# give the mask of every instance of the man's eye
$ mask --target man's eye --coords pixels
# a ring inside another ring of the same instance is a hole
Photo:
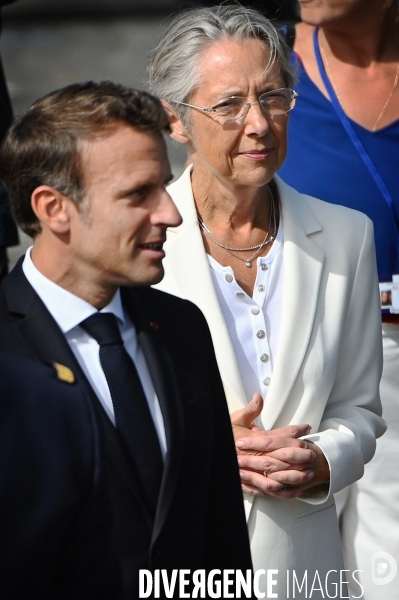
[[[132,192],[131,192],[130,196],[134,199],[139,200],[147,196],[148,192],[148,188],[147,187],[143,187],[137,189]]]

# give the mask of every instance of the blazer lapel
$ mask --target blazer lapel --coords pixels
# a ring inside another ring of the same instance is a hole
[[[235,354],[215,290],[207,257],[204,248],[200,231],[192,192],[190,176],[191,168],[189,167],[178,181],[171,185],[168,189],[183,218],[183,224],[179,227],[168,230],[168,237],[165,247],[166,254],[165,265],[165,279],[155,287],[190,300],[199,307],[205,316],[209,326],[230,412],[242,408],[247,404],[236,360]],[[177,269],[168,269],[168,263],[178,265]]]
[[[179,477],[184,444],[184,414],[174,366],[170,355],[164,348],[162,342],[162,333],[150,325],[155,321],[146,296],[146,302],[140,302],[140,290],[125,289],[121,291],[124,304],[136,328],[139,343],[144,354],[151,377],[160,406],[164,422],[167,445],[167,450],[152,540],[156,539],[163,526],[174,496]]]
[[[284,266],[283,301],[279,339],[272,380],[261,417],[263,428],[269,429],[282,424],[276,423],[283,408],[288,408],[289,395],[304,359],[312,330],[315,314],[319,299],[319,288],[324,262],[324,253],[312,239],[312,235],[323,230],[306,201],[305,197],[288,186],[277,177],[275,177],[282,203],[282,216],[284,240]]]

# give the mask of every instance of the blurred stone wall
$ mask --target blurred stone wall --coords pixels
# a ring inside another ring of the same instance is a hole
[[[14,4],[4,7],[3,12],[4,18],[28,18],[57,17],[70,15],[73,16],[97,16],[119,14],[136,14],[140,12],[151,13],[152,11],[173,12],[178,9],[182,3],[178,0],[19,0]]]
[[[84,16],[91,17],[95,16],[130,15],[144,14],[149,15],[162,12],[166,14],[175,12],[182,8],[198,5],[208,6],[220,3],[221,0],[19,0],[13,4],[4,8],[4,16],[12,19],[25,18],[41,18],[71,16],[75,17]],[[268,18],[275,19],[279,21],[298,21],[297,0],[240,0],[244,6],[252,6],[264,12]]]

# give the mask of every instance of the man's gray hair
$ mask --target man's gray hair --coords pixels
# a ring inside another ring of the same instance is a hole
[[[202,54],[215,42],[225,39],[241,42],[247,39],[258,39],[270,49],[270,57],[265,72],[271,69],[275,63],[279,64],[285,86],[292,88],[296,79],[295,67],[289,61],[290,51],[282,36],[276,30],[270,21],[255,9],[244,7],[237,3],[227,3],[219,6],[196,8],[180,12],[172,19],[157,46],[151,53],[147,69],[151,91],[157,96],[166,100],[172,104],[176,102],[187,102],[199,84],[198,64]],[[174,105],[180,116],[184,119],[186,107],[179,105]]]

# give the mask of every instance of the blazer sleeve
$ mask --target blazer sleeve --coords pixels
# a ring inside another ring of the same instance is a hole
[[[379,386],[382,370],[382,350],[381,313],[372,221],[365,217],[364,234],[355,275],[345,318],[344,328],[345,334],[342,338],[335,381],[329,397],[318,433],[303,437],[317,444],[322,450],[329,464],[330,470],[330,484],[326,493],[314,496],[311,490],[302,495],[300,499],[314,504],[326,501],[330,496],[362,477],[365,465],[373,457],[376,447],[376,438],[380,437],[386,429],[386,422],[381,418],[382,410],[379,394]]]

